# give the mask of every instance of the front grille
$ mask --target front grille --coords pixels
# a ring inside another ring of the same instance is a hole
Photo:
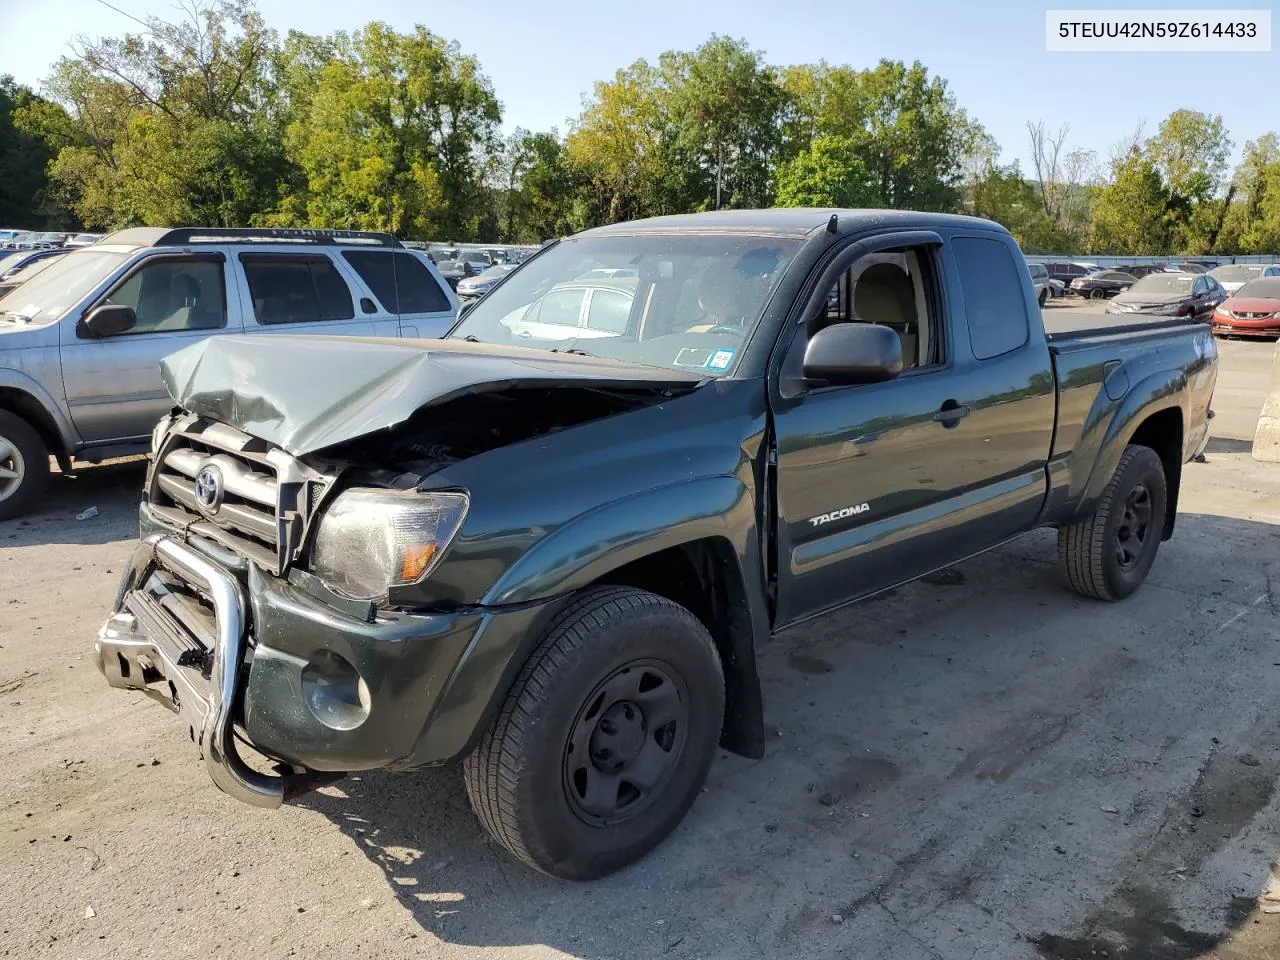
[[[1273,312],[1240,312],[1232,311],[1231,316],[1236,319],[1257,320],[1267,319],[1273,317]]]
[[[156,457],[150,488],[150,504],[163,519],[222,544],[274,573],[282,574],[300,551],[307,525],[319,504],[329,481],[280,448],[222,423],[205,418],[191,418],[180,422],[167,436]]]

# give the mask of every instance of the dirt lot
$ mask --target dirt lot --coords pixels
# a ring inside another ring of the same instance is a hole
[[[109,464],[57,482],[41,514],[0,525],[0,865],[0,956],[88,958],[177,957],[808,957],[1171,960],[1280,957],[1280,874],[1271,874],[1280,853],[1280,717],[1280,467],[1253,462],[1247,450],[1272,348],[1269,344],[1224,344],[1217,432],[1207,463],[1188,465],[1176,537],[1162,549],[1148,585],[1115,607],[1077,599],[1060,585],[1052,533],[1037,533],[995,553],[776,640],[762,661],[772,739],[766,760],[720,759],[688,821],[649,859],[601,883],[571,886],[530,873],[484,841],[454,772],[362,776],[272,813],[242,806],[216,792],[170,714],[141,696],[109,689],[90,663],[90,645],[132,546],[138,463]],[[90,504],[102,511],[95,520],[72,519]]]

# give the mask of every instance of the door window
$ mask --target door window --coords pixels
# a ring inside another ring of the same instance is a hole
[[[874,323],[890,327],[900,336],[904,370],[943,363],[943,340],[938,308],[927,293],[933,288],[933,261],[929,248],[919,247],[872,253],[860,258],[841,274],[827,294],[825,312],[821,319],[811,324],[807,333],[811,338],[821,327],[836,323],[853,322]]]
[[[225,286],[222,259],[188,259],[166,258],[144,264],[107,295],[101,302],[105,304],[127,305],[134,309],[137,319],[135,326],[119,336],[165,332],[216,329],[226,327]]]
[[[542,300],[538,310],[537,321],[541,323],[578,327],[582,302],[585,292],[582,288],[549,292]]]
[[[330,261],[323,257],[255,255],[241,254],[240,259],[245,271],[258,322],[264,324],[305,323],[354,319],[353,301],[347,285]]]
[[[973,354],[979,360],[989,359],[1010,352],[1028,342],[1029,326],[1021,279],[1007,245],[999,240],[973,237],[958,237],[953,240],[952,250],[958,269]]]
[[[616,334],[626,333],[632,302],[631,296],[613,290],[597,289],[593,291],[588,310],[587,327]]]
[[[399,303],[398,313],[407,314],[449,312],[452,308],[446,295],[430,271],[414,254],[401,252],[394,255],[395,277]]]
[[[391,254],[387,252],[361,251],[343,251],[342,255],[355,270],[386,311],[393,314],[400,312],[396,292],[395,269]]]
[[[1198,278],[1195,282],[1193,288],[1193,296],[1202,296],[1208,292],[1208,284],[1204,278]]]

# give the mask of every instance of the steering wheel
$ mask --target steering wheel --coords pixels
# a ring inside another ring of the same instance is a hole
[[[718,324],[703,332],[707,334],[730,334],[739,337],[744,336],[745,331],[740,328],[722,324]]]

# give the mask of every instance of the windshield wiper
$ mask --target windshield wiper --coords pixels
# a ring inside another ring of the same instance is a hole
[[[595,355],[578,348],[567,348],[563,349],[559,348],[551,348],[548,352],[569,354],[590,357],[595,357]]]
[[[12,318],[18,322],[25,323],[29,323],[33,318],[30,316],[14,311],[7,311],[0,315],[6,318]]]

